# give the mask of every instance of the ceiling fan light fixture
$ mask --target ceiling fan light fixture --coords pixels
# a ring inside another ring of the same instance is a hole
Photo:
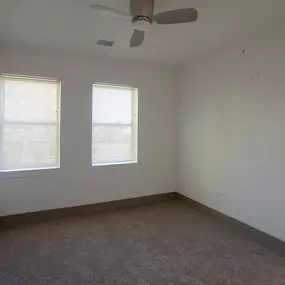
[[[149,30],[150,29],[152,25],[152,21],[148,17],[140,16],[135,18],[134,18],[132,22],[133,24],[134,29],[136,29],[141,31],[145,31],[145,32]]]

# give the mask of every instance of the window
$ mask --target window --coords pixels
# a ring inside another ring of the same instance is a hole
[[[60,91],[60,83],[58,80],[5,75],[0,75],[0,171],[7,171],[52,168],[59,166],[59,113]]]
[[[104,164],[110,164],[134,162],[137,162],[137,89],[128,87],[108,86],[95,84],[93,87],[93,108],[92,131],[92,161],[93,165]]]

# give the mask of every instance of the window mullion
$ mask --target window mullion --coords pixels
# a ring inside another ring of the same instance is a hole
[[[7,125],[20,126],[24,125],[27,126],[52,126],[57,125],[57,122],[39,122],[23,121],[6,121],[4,122],[3,120],[4,124],[5,125],[9,126]]]
[[[95,128],[96,126],[100,127],[130,127],[133,125],[130,123],[94,123],[94,121],[92,124]]]

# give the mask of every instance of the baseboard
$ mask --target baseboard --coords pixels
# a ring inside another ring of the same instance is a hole
[[[70,218],[89,215],[100,212],[112,211],[125,208],[135,207],[149,205],[159,202],[173,199],[175,197],[175,193],[165,193],[167,194],[162,194],[146,196],[134,198],[113,201],[86,205],[80,206],[57,209],[48,210],[36,212],[21,214],[0,217],[0,227],[5,229],[18,226],[27,225],[61,219],[66,218]]]
[[[234,230],[236,230],[239,234],[243,234],[262,245],[272,249],[285,256],[285,243],[282,241],[270,235],[223,214],[213,209],[179,193],[174,192],[172,193],[160,194],[134,198],[113,201],[74,207],[55,209],[43,211],[21,214],[0,217],[0,228],[5,229],[24,225],[28,225],[67,218],[72,218],[91,215],[97,213],[122,209],[126,208],[144,206],[153,204],[164,201],[176,199],[182,201],[194,209],[226,224]]]
[[[285,256],[285,242],[257,229],[250,226],[235,219],[229,217],[205,205],[198,202],[179,193],[176,193],[176,198],[184,202],[194,209],[205,214],[214,218],[215,219],[227,224],[227,226],[240,233],[245,235],[261,245],[269,248],[275,251],[284,256]]]

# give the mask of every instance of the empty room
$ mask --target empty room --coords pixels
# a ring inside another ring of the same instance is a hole
[[[191,285],[285,285],[285,126],[285,0],[0,0],[0,285],[77,285],[81,284],[132,285],[186,284]]]

